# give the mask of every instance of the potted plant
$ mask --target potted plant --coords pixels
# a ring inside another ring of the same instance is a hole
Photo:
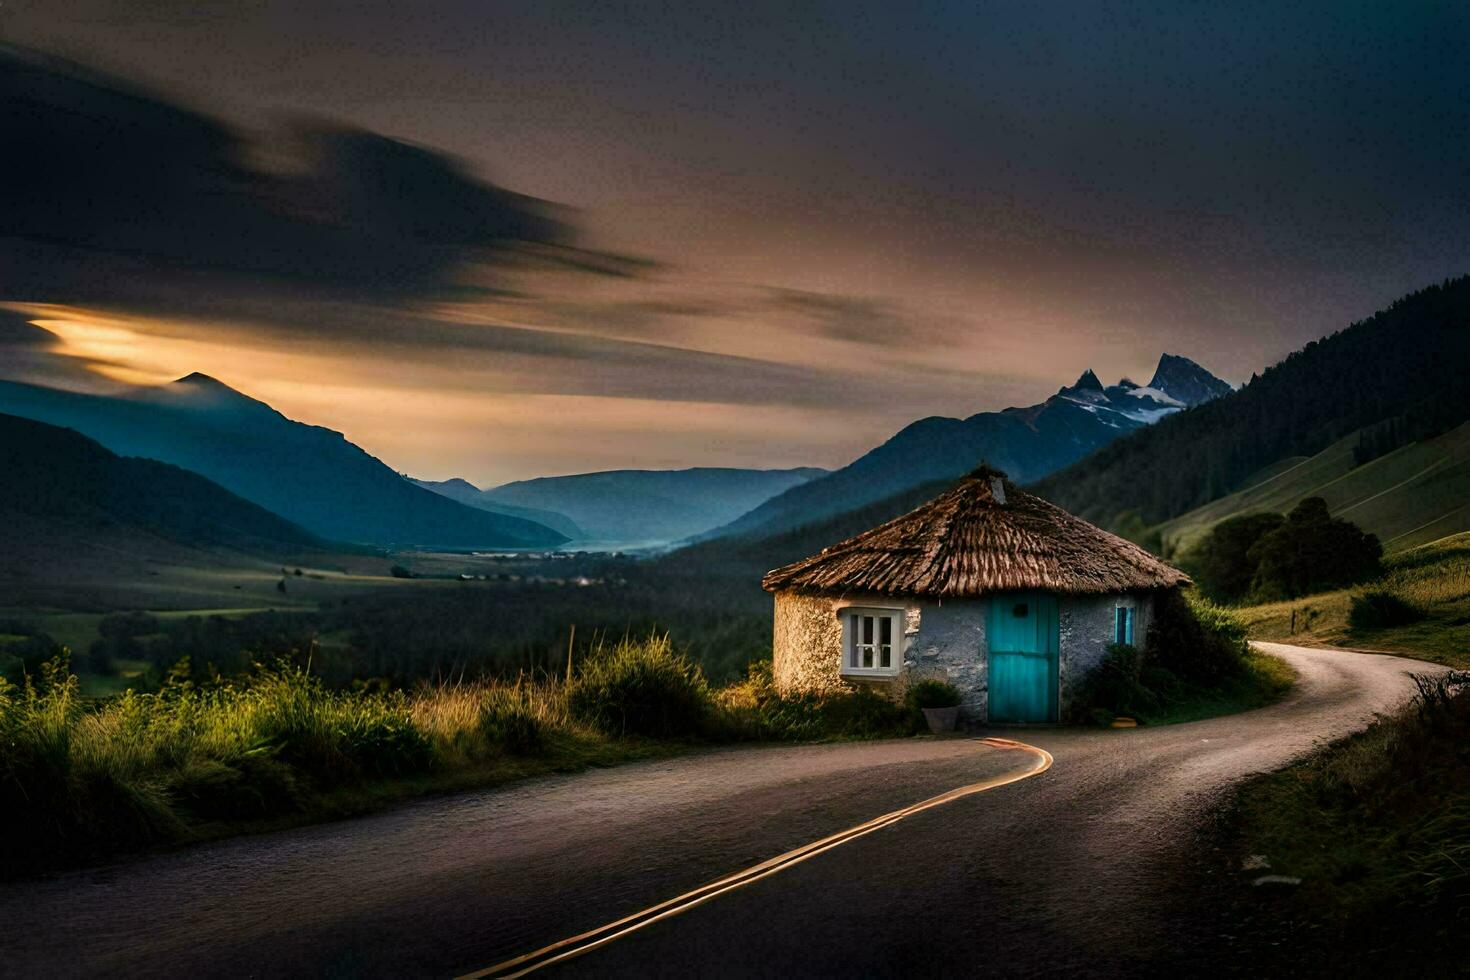
[[[952,683],[936,679],[923,679],[911,686],[907,695],[911,704],[922,711],[931,733],[941,733],[953,730],[956,724],[961,698],[959,690]]]

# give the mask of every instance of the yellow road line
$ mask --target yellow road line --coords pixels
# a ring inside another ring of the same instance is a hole
[[[841,845],[893,824],[917,813],[981,792],[1039,775],[1051,767],[1054,758],[1045,750],[1017,741],[993,737],[978,740],[992,748],[1027,752],[1035,757],[1033,763],[1025,769],[962,786],[804,845],[641,911],[535,951],[462,976],[457,980],[477,980],[488,977],[509,978],[520,977],[539,969],[583,955],[654,923],[680,914],[726,893],[777,873]]]

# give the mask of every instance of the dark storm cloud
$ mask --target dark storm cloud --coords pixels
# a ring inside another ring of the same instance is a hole
[[[0,195],[0,256],[7,266],[6,298],[63,302],[118,300],[147,295],[160,283],[183,284],[200,291],[231,289],[235,281],[330,294],[389,298],[422,295],[446,284],[463,263],[518,246],[555,247],[570,236],[549,205],[478,180],[446,156],[362,130],[319,123],[299,123],[270,146],[256,146],[224,124],[80,67],[20,49],[0,49],[0,127],[7,145]],[[289,166],[268,173],[252,161],[268,154],[289,155]],[[620,268],[615,259],[598,263],[599,272]]]

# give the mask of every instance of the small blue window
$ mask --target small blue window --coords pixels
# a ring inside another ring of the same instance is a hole
[[[1114,640],[1115,644],[1134,645],[1134,611],[1131,607],[1117,606],[1115,610],[1115,636]]]

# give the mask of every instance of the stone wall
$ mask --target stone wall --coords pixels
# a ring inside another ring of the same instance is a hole
[[[961,690],[965,717],[984,720],[987,690],[986,627],[989,599],[911,600],[858,596],[807,596],[787,592],[775,596],[774,681],[782,692],[835,693],[857,683],[880,687],[898,699],[912,680],[931,677],[948,680]],[[1101,662],[1114,635],[1114,609],[1121,601],[1135,607],[1135,644],[1142,646],[1152,613],[1152,596],[1145,595],[1060,596],[1058,602],[1061,702],[1064,711],[1072,687]],[[839,610],[853,606],[892,608],[902,606],[906,612],[902,669],[894,679],[865,677],[859,680],[842,677],[842,627]]]
[[[825,694],[842,690],[846,686],[840,674],[842,648],[842,625],[835,612],[841,603],[829,597],[800,595],[792,592],[782,592],[775,595],[773,650],[773,678],[778,690],[784,693],[802,693]]]
[[[912,679],[932,677],[947,680],[959,688],[962,698],[962,711],[966,718],[983,719],[985,713],[988,665],[985,655],[988,599],[955,599],[944,601],[928,601],[918,604],[919,627],[916,635],[907,638],[904,664]]]

